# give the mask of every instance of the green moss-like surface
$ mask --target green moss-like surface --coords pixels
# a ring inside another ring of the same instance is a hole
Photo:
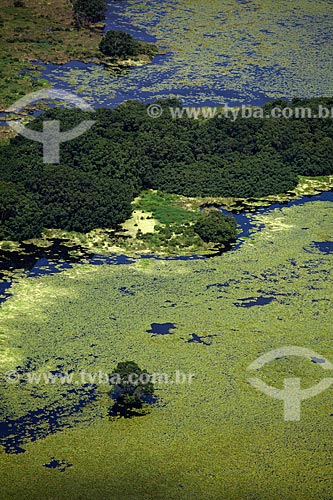
[[[297,207],[284,208],[259,217],[266,226],[235,251],[203,261],[184,262],[141,260],[127,266],[78,266],[57,276],[22,280],[13,287],[13,295],[3,306],[1,324],[1,371],[5,372],[32,359],[37,373],[52,370],[60,363],[64,370],[111,371],[120,360],[133,359],[149,371],[173,374],[177,370],[196,375],[191,385],[156,385],[159,402],[145,417],[113,421],[106,418],[105,386],[98,387],[98,399],[71,417],[63,417],[72,428],[22,446],[27,452],[17,455],[1,454],[2,499],[11,500],[28,500],[40,498],[51,500],[147,499],[278,500],[329,500],[333,495],[331,478],[332,434],[332,394],[329,390],[302,404],[302,421],[284,423],[282,402],[271,399],[253,389],[247,381],[246,367],[260,355],[275,348],[292,345],[310,348],[331,360],[332,290],[332,256],[317,251],[311,242],[332,240],[333,222],[330,203],[316,202]],[[65,412],[74,397],[58,384],[34,387],[5,384],[2,394],[6,415],[16,418],[35,408],[62,404]],[[320,365],[296,358],[271,362],[257,376],[281,389],[285,377],[300,376],[304,387],[312,386],[324,376]],[[236,306],[244,299],[257,296],[274,297],[270,304],[248,308]],[[154,322],[175,324],[171,335],[152,335],[146,332]],[[52,457],[74,464],[63,473],[43,467]],[[213,335],[211,345],[187,342],[193,333],[203,336]],[[122,293],[120,287],[130,290],[131,294]]]
[[[230,0],[225,1],[213,0],[206,2],[198,0],[184,0],[172,2],[153,3],[137,0],[128,6],[127,14],[132,23],[149,30],[157,37],[159,44],[163,43],[174,56],[169,63],[170,74],[168,80],[169,89],[177,88],[179,84],[191,87],[205,85],[210,86],[214,81],[214,94],[221,83],[234,91],[250,83],[253,87],[272,97],[317,95],[331,95],[333,86],[326,80],[330,74],[331,50],[327,35],[331,27],[331,15],[333,6],[324,1],[298,0],[291,4],[288,0],[277,1],[271,0],[256,0],[249,2]],[[207,98],[207,92],[203,97],[203,103]]]

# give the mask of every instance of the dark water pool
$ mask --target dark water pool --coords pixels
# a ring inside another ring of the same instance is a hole
[[[260,231],[264,226],[263,224],[259,224],[255,220],[256,215],[266,214],[274,210],[283,208],[284,207],[301,206],[308,202],[323,201],[323,202],[328,201],[333,202],[333,190],[310,196],[303,196],[297,199],[294,199],[287,202],[279,203],[275,203],[269,206],[259,208],[254,211],[242,210],[238,212],[234,211],[231,212],[224,209],[220,210],[226,215],[232,215],[235,219],[240,230],[237,243],[233,248],[234,250],[240,247],[242,243],[242,238],[249,237],[254,232]],[[327,242],[323,242],[325,245]],[[321,247],[325,249],[325,246]]]
[[[274,299],[274,297],[268,297],[260,296],[258,297],[252,297],[244,299],[239,299],[239,301],[234,303],[235,306],[240,307],[248,308],[256,306],[263,306],[271,303]]]
[[[321,252],[327,255],[333,253],[333,241],[323,241],[321,242],[313,242],[313,246]]]
[[[61,460],[54,458],[56,457],[51,457],[50,462],[45,464],[44,463],[44,467],[51,469],[56,469],[60,471],[61,472],[63,472],[70,467],[74,466],[73,465],[65,460]]]
[[[83,411],[86,406],[95,401],[97,397],[95,385],[80,389],[67,391],[64,397],[66,397],[66,406],[62,402],[55,403],[36,410],[29,411],[25,414],[15,419],[5,418],[0,424],[0,445],[4,447],[6,453],[13,454],[25,453],[25,449],[22,446],[28,441],[35,441],[65,429],[72,427],[79,422],[85,421],[92,417],[85,417]]]
[[[147,330],[147,333],[150,333],[156,335],[166,335],[174,333],[169,331],[175,328],[175,324],[168,322],[166,323],[151,323],[151,329]]]

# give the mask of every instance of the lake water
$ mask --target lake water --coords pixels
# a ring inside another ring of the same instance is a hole
[[[311,97],[333,94],[333,88],[330,76],[332,60],[330,41],[328,35],[330,27],[329,11],[333,11],[333,5],[309,0],[297,0],[291,4],[284,2],[276,8],[276,2],[259,0],[254,3],[231,0],[212,0],[208,2],[180,0],[164,0],[143,2],[139,0],[123,1],[108,1],[106,29],[122,29],[142,41],[156,43],[163,54],[156,57],[151,64],[122,72],[122,76],[118,76],[99,65],[74,61],[64,65],[47,64],[42,71],[43,76],[58,88],[66,89],[89,99],[94,106],[113,107],[128,99],[135,99],[146,102],[170,96],[178,97],[186,106],[220,105],[226,103],[230,105],[259,105],[274,98]]]
[[[332,59],[327,52],[328,38],[325,30],[327,9],[319,2],[316,10],[311,3],[311,17],[300,10],[294,19],[298,26],[296,30],[289,26],[284,10],[289,7],[281,6],[272,20],[271,9],[275,6],[269,2],[263,2],[259,11],[247,2],[224,1],[222,9],[221,3],[213,0],[203,5],[201,1],[150,1],[143,3],[137,0],[116,2],[109,0],[106,24],[106,29],[122,29],[142,41],[156,43],[164,54],[156,56],[150,65],[128,69],[116,74],[97,64],[72,61],[65,65],[43,64],[42,74],[56,87],[81,95],[89,100],[97,107],[113,107],[129,99],[137,99],[146,103],[161,97],[178,96],[184,105],[219,105],[223,103],[260,105],[273,97],[293,96],[295,92],[299,96],[333,94],[333,88],[323,88],[323,81],[330,85],[331,79],[325,79],[324,75]],[[54,241],[49,249],[27,248],[26,253],[0,252],[2,268],[11,271],[21,268],[26,276],[33,277],[57,273],[69,268],[75,263],[98,265],[130,265],[137,260],[124,255],[95,255],[81,250],[82,258],[71,257],[67,246],[58,241]],[[236,219],[240,232],[233,250],[237,250],[246,237],[263,228],[251,212],[232,213]],[[292,57],[301,61],[306,59],[307,64],[302,66],[302,75],[298,74],[296,67],[286,65],[291,49],[277,33],[288,32],[291,40],[303,40]],[[285,206],[299,205],[311,201],[333,201],[332,191],[311,197],[303,197],[283,205],[274,204],[267,208],[258,209],[256,213],[261,214]],[[181,260],[205,259],[203,255],[163,257],[141,255],[144,259]],[[0,285],[0,303],[10,296],[11,280],[5,278]],[[252,19],[250,36],[244,36],[242,25],[245,18]],[[317,248],[325,254],[331,251],[330,242],[319,242]],[[308,30],[313,31],[313,22],[316,27],[316,38],[308,37]],[[268,48],[275,57],[274,61],[267,56]],[[317,49],[315,61],[313,49],[320,46],[320,55]],[[313,63],[318,65],[317,72],[313,74]],[[293,85],[292,89],[285,86],[286,80]],[[230,37],[234,43],[230,46]],[[305,7],[309,2],[303,1]]]

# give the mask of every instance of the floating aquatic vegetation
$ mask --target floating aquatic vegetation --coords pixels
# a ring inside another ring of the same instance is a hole
[[[12,288],[13,296],[4,304],[0,328],[2,374],[19,369],[20,374],[65,373],[70,372],[111,373],[119,361],[133,359],[151,373],[194,374],[192,383],[156,384],[155,393],[165,405],[154,405],[144,418],[108,420],[110,401],[103,396],[108,389],[98,382],[94,391],[96,399],[84,407],[82,413],[73,411],[74,385],[48,384],[3,384],[1,396],[7,422],[20,422],[41,408],[57,408],[58,400],[63,404],[61,426],[50,435],[50,422],[34,426],[33,422],[22,428],[14,424],[9,440],[26,451],[17,455],[1,454],[4,496],[11,499],[12,486],[23,473],[30,483],[30,498],[45,497],[45,487],[33,480],[51,457],[76,465],[65,470],[69,479],[84,478],[93,470],[103,472],[103,488],[100,493],[94,490],[94,499],[105,499],[105,487],[116,497],[121,483],[124,487],[123,498],[144,498],[148,477],[139,475],[134,485],[122,475],[125,469],[135,470],[133,452],[137,451],[149,470],[149,485],[161,493],[157,498],[179,499],[179,488],[174,486],[174,466],[182,477],[180,484],[187,498],[201,498],[201,491],[211,498],[233,498],[237,500],[254,496],[268,500],[279,484],[279,497],[287,497],[292,489],[295,498],[313,498],[313,484],[318,498],[332,497],[329,463],[332,403],[329,390],[302,406],[302,421],[297,423],[284,423],[282,404],[254,391],[246,379],[246,367],[261,354],[285,345],[312,347],[324,358],[331,359],[332,287],[332,256],[318,251],[307,252],[313,241],[327,241],[333,230],[330,202],[311,202],[301,206],[286,207],[260,215],[265,228],[249,237],[238,250],[205,260],[182,261],[149,259],[149,266],[142,265],[143,259],[129,266],[79,265],[54,276],[20,279]],[[284,377],[300,377],[305,388],[322,379],[321,361],[284,358],[265,366],[257,375],[271,385],[282,388]],[[154,321],[176,325],[172,335],[147,335],[147,330]],[[265,307],[235,307],[233,303],[260,296],[275,298]],[[86,483],[79,480],[75,482],[76,496],[85,497]],[[67,485],[56,483],[59,499],[68,496]],[[120,292],[119,287],[136,292],[130,296]],[[276,217],[282,220],[279,231],[274,230]],[[305,480],[295,483],[295,474],[303,475]],[[167,481],[161,485],[161,469]],[[284,465],[293,460],[292,471]],[[29,443],[29,433],[37,439]],[[198,345],[199,340],[212,345]],[[165,309],[166,303],[176,305]]]
[[[135,1],[121,3],[120,7],[111,2],[108,17],[108,27],[122,29],[133,34],[143,41],[154,41],[167,54],[157,56],[151,64],[125,72],[119,79],[100,66],[89,64],[72,63],[62,66],[49,66],[43,74],[56,86],[68,88],[89,98],[99,106],[113,106],[127,99],[138,99],[146,102],[171,95],[180,98],[185,105],[218,105],[226,102],[230,105],[258,104],[273,98],[312,97],[332,94],[332,54],[329,33],[332,28],[333,4],[320,0],[297,0],[291,4],[288,0],[256,0],[247,2],[211,0],[204,3],[200,0],[182,0],[150,2]]]

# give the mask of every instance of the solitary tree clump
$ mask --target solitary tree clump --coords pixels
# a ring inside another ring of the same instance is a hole
[[[107,8],[105,0],[74,0],[73,5],[74,16],[77,26],[87,26],[91,23],[99,22],[104,20],[106,14]]]
[[[110,377],[110,382],[113,387],[109,394],[115,402],[110,409],[110,415],[115,416],[121,416],[128,417],[141,414],[145,404],[153,403],[155,399],[153,395],[154,391],[154,387],[149,374],[144,370],[140,369],[138,365],[132,361],[119,362],[114,373]]]
[[[102,53],[107,56],[120,57],[137,56],[140,52],[140,43],[131,36],[131,35],[120,30],[109,30],[106,34],[101,41],[99,47]]]
[[[226,216],[218,210],[213,209],[202,213],[194,224],[194,229],[203,241],[216,243],[224,245],[236,239],[237,235],[237,224],[235,220],[232,216]]]

